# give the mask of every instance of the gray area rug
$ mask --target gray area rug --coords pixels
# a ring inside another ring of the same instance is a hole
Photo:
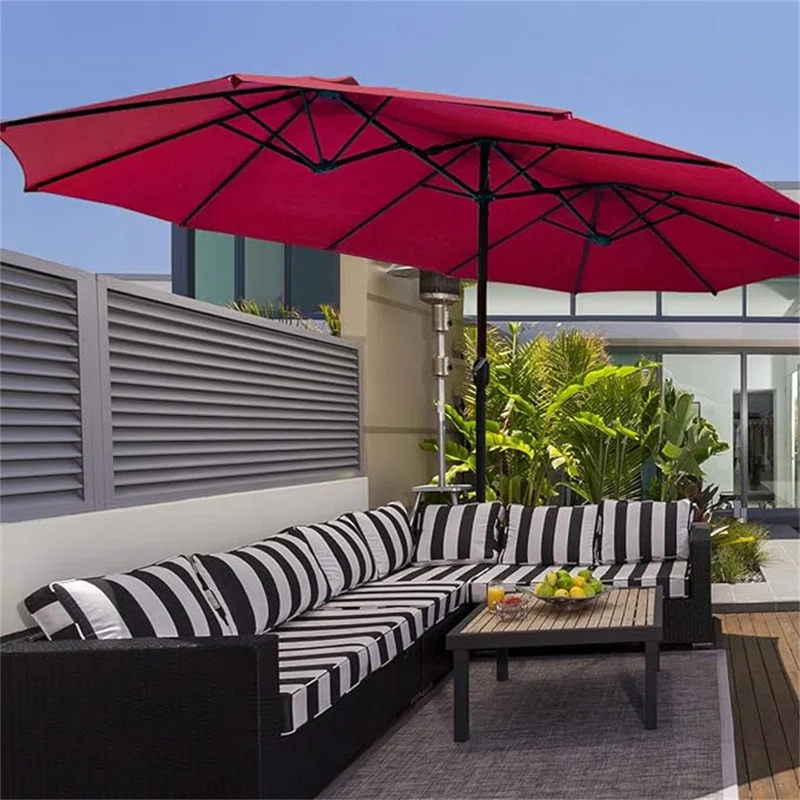
[[[392,729],[355,762],[320,795],[324,798],[449,799],[470,798],[602,800],[728,797],[723,772],[730,776],[733,742],[729,703],[721,699],[727,691],[723,654],[717,651],[663,653],[659,678],[659,729],[646,732],[641,717],[644,686],[644,656],[633,653],[554,656],[510,660],[510,681],[497,683],[492,659],[473,660],[471,667],[471,739],[458,745],[452,741],[452,680],[446,679],[398,720]]]

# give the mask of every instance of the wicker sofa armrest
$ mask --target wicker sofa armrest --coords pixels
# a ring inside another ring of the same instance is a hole
[[[710,607],[711,585],[711,551],[710,526],[706,523],[696,523],[692,524],[689,534],[690,590],[692,597],[707,597]]]
[[[0,683],[2,687],[2,760],[0,793],[4,797],[230,797],[259,797],[262,791],[261,765],[265,752],[280,733],[277,639],[276,635],[241,637],[40,642],[20,641],[3,645],[0,651]]]

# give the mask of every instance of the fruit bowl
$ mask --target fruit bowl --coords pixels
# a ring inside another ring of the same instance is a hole
[[[568,608],[577,608],[593,602],[604,592],[604,586],[600,581],[592,576],[590,570],[582,570],[579,574],[574,576],[565,570],[549,571],[542,582],[532,584],[533,596],[537,599],[552,604]]]

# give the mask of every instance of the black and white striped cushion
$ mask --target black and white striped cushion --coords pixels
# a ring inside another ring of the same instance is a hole
[[[420,535],[414,560],[416,564],[439,562],[496,562],[498,533],[502,505],[496,502],[456,505],[429,505],[424,508],[420,528]]]
[[[382,578],[406,565],[410,562],[413,551],[413,539],[407,510],[401,502],[394,502],[380,508],[365,512],[356,512],[344,515],[342,519],[351,523],[364,537],[374,558],[377,570],[377,577]]]
[[[131,571],[95,578],[54,582],[51,587],[58,600],[77,625],[81,639],[121,639],[145,637],[206,636],[226,635],[230,632],[205,595],[188,558],[181,556]]]
[[[601,564],[616,564],[658,561],[677,558],[686,560],[689,556],[689,531],[691,515],[691,503],[688,499],[672,502],[634,501],[618,501],[608,500],[603,503],[600,560]]]
[[[540,565],[571,564],[589,566],[593,564],[593,545],[597,522],[598,506],[594,505],[567,507],[509,505],[508,511],[506,543],[499,563]]]
[[[444,564],[426,565],[413,565],[384,579],[383,584],[398,583],[403,584],[410,583],[433,584],[441,582],[461,585],[465,585],[474,580],[490,569],[491,565],[484,563],[478,564],[460,564],[448,565]]]
[[[196,554],[192,557],[199,574],[216,598],[233,632],[237,634],[260,634],[310,608],[316,608],[330,598],[330,586],[306,541],[294,532],[286,531],[269,539],[225,553],[209,554]]]
[[[662,586],[664,598],[684,598],[689,596],[689,562],[685,560],[652,561],[648,563],[605,565],[598,566],[593,571],[593,575],[604,583],[609,584],[616,588]]]
[[[77,625],[58,599],[52,588],[48,585],[40,588],[24,599],[24,605],[48,640],[69,639],[81,639]]]
[[[376,577],[377,571],[375,560],[364,536],[348,522],[341,520],[334,520],[326,523],[294,527],[292,531],[306,542],[316,558],[330,585],[332,597],[345,590],[355,587]]]
[[[369,609],[348,609],[326,607],[311,611],[283,625],[276,631],[279,641],[279,686],[282,708],[282,733],[287,736],[309,720],[320,715],[370,674],[393,659],[424,633],[423,614],[415,608]]]
[[[467,584],[459,582],[452,583],[440,582],[421,582],[405,583],[377,581],[342,594],[330,601],[328,606],[342,608],[381,608],[410,607],[419,609],[423,614],[426,629],[438,623],[468,600]]]

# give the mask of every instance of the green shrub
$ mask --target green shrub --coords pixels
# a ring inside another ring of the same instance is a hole
[[[712,557],[711,566],[712,582],[723,583],[736,583],[751,580],[759,574],[761,566],[767,561],[767,555],[764,544],[768,537],[768,531],[760,523],[731,519],[723,519],[714,523],[711,535],[712,549]]]

